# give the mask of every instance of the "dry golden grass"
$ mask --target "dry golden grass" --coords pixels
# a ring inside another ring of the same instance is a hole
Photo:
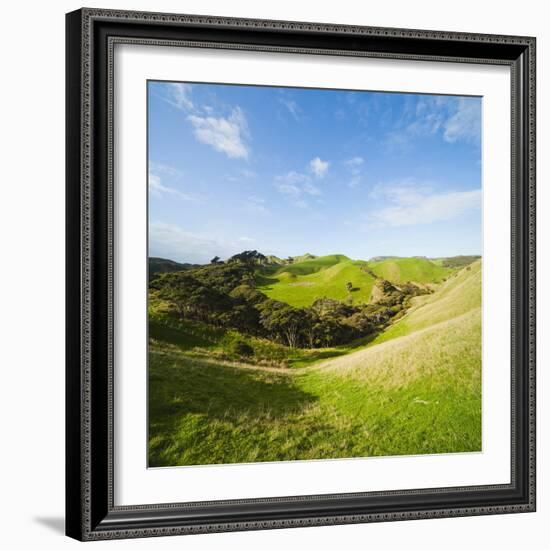
[[[447,320],[404,336],[393,339],[354,353],[331,360],[314,368],[338,375],[382,383],[387,387],[403,386],[419,377],[426,377],[440,370],[456,371],[459,364],[467,363],[480,372],[481,352],[481,317],[479,307],[452,319]]]

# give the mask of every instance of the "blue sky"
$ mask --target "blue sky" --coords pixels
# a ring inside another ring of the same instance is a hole
[[[383,255],[435,257],[481,253],[481,98],[431,95],[207,84],[148,82],[149,164],[149,254],[183,262],[206,263],[215,255],[225,258],[248,248],[283,257],[312,253],[318,255],[341,253],[358,260]]]

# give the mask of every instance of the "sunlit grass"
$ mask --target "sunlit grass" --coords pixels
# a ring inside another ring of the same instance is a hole
[[[165,326],[160,323],[151,330],[149,385],[149,465],[162,466],[442,453],[480,451],[481,447],[481,274],[478,262],[449,278],[434,294],[415,298],[415,304],[404,317],[372,341],[364,341],[330,350],[294,350],[252,337],[246,339],[254,348],[254,355],[247,364],[231,354],[231,339],[241,335],[196,324]]]

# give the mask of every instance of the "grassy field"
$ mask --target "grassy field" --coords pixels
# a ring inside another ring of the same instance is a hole
[[[433,294],[414,298],[414,305],[401,319],[371,341],[365,340],[346,347],[323,350],[294,350],[258,339],[247,338],[255,353],[246,364],[232,353],[233,341],[243,336],[191,323],[167,321],[160,307],[152,312],[150,325],[149,412],[149,466],[164,466],[348,457],[479,451],[481,446],[481,273],[479,262],[459,271],[432,274],[436,279],[448,277]],[[309,260],[274,270],[266,276],[277,280],[265,292],[285,292],[292,300],[292,288],[283,278],[292,275],[300,279],[323,277],[330,289],[330,271],[337,267],[343,270],[360,267],[345,257],[332,256]],[[350,280],[366,293],[366,282]]]
[[[267,268],[257,275],[257,287],[269,297],[299,307],[310,306],[316,299],[325,297],[357,304],[368,303],[372,296],[372,291],[377,276],[396,284],[412,282],[422,285],[440,282],[456,271],[442,266],[425,258],[396,258],[376,262],[354,261],[343,255],[328,255],[280,267],[276,266]],[[352,283],[352,292],[348,291],[346,286],[348,282]]]
[[[341,300],[345,300],[357,303],[365,303],[369,301],[374,279],[371,275],[361,269],[368,264],[363,261],[353,261],[343,255],[328,255],[279,267],[268,269],[259,274],[257,281],[259,289],[271,298],[285,302],[297,307],[309,306],[318,298],[326,297]],[[353,288],[350,293],[345,286],[348,282],[352,282]]]
[[[272,270],[267,270],[257,278],[258,288],[270,298],[288,303],[296,307],[310,306],[317,298],[326,297],[354,303],[368,303],[375,280],[370,274],[362,270],[368,263],[361,261],[353,261],[344,256],[332,255],[285,266]],[[346,286],[349,281],[353,286],[351,293]]]

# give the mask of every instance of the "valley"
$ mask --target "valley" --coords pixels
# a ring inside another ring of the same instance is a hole
[[[297,259],[262,258],[252,255],[242,257],[248,268],[239,265],[187,266],[166,276],[157,274],[151,284],[149,307],[149,389],[150,395],[149,466],[208,464],[480,451],[481,447],[481,259],[473,257],[467,259],[385,258],[363,261],[338,254],[316,258],[309,254]],[[227,309],[214,310],[214,301],[227,301]],[[325,331],[336,331],[331,341]]]

